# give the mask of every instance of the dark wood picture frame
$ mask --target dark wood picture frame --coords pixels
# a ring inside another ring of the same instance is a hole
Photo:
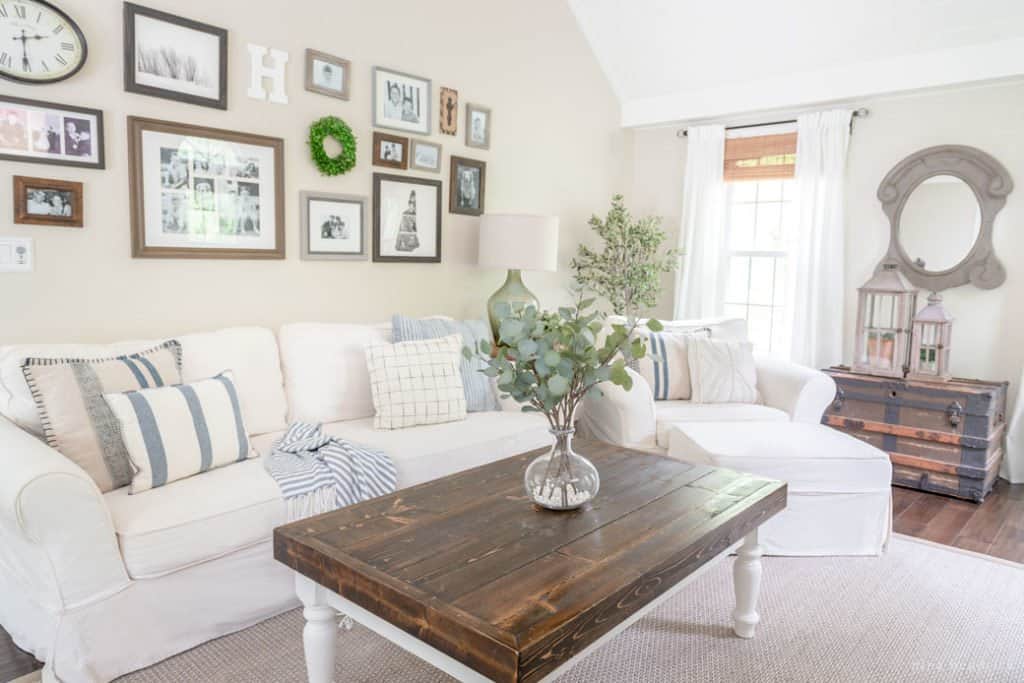
[[[228,33],[225,29],[125,1],[123,16],[123,31],[124,87],[125,91],[224,110],[228,109]],[[142,16],[215,36],[219,42],[219,97],[215,99],[137,83],[135,76],[135,16]]]
[[[449,212],[453,214],[473,216],[483,215],[485,208],[486,162],[469,158],[452,155],[450,159],[449,200]],[[478,208],[459,207],[458,196],[458,175],[460,166],[466,166],[480,169],[479,177]]]
[[[284,176],[284,139],[161,120],[130,116],[127,120],[130,194],[130,206],[132,245],[132,256],[138,258],[252,259],[285,259]],[[144,164],[142,138],[146,131],[211,139],[272,148],[274,161],[274,224],[275,249],[158,247],[145,245]]]
[[[93,147],[96,151],[96,161],[77,161],[74,156],[63,155],[59,158],[51,158],[37,157],[30,154],[17,154],[6,152],[0,152],[0,160],[6,160],[94,169],[105,169],[105,135],[103,119],[103,114],[101,110],[44,101],[0,95],[0,109],[4,108],[5,103],[24,106],[49,109],[59,113],[75,113],[94,117],[96,122],[96,128],[91,138]]]
[[[378,173],[373,173],[373,251],[372,262],[440,263],[442,251],[442,181],[424,178]],[[425,257],[386,256],[381,254],[380,246],[381,242],[380,227],[381,212],[380,202],[381,182],[385,180],[395,182],[413,185],[421,185],[434,188],[436,195],[436,235],[435,256]]]
[[[81,228],[83,224],[83,183],[53,179],[22,176],[15,175],[13,179],[13,193],[14,223],[20,224],[71,227]],[[28,205],[28,194],[29,190],[48,190],[63,191],[72,193],[71,212],[70,216],[58,216],[30,213]]]
[[[375,131],[373,134],[373,156],[372,165],[380,166],[402,170],[407,170],[409,167],[409,157],[411,152],[410,145],[410,139],[406,137],[398,136]],[[382,158],[382,144],[384,141],[402,145],[403,152],[401,161],[386,160]]]
[[[351,61],[326,53],[308,48],[305,52],[305,90],[346,101],[350,99]],[[342,87],[340,91],[336,91],[316,85],[313,78],[313,65],[315,59],[339,67],[343,73]]]

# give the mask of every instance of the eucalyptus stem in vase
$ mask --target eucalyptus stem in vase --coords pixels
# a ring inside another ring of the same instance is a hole
[[[500,321],[497,345],[484,341],[476,351],[487,366],[481,372],[496,379],[499,390],[522,404],[523,412],[540,412],[547,418],[554,441],[551,451],[530,463],[525,474],[525,489],[533,502],[545,508],[556,510],[576,509],[594,498],[600,486],[599,474],[591,462],[573,450],[572,439],[575,432],[575,413],[583,398],[590,392],[600,393],[599,384],[608,381],[627,390],[632,389],[632,379],[626,370],[627,363],[646,355],[645,338],[633,334],[638,325],[635,320],[626,325],[615,324],[606,329],[605,315],[593,309],[594,300],[580,298],[574,306],[559,308],[557,312],[539,311],[536,307],[500,305],[495,311]],[[647,320],[646,325],[651,331],[660,331],[663,326],[656,320]],[[475,352],[467,348],[463,352],[470,358]]]

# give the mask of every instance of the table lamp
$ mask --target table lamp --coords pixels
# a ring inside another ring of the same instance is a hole
[[[522,282],[521,270],[557,271],[559,217],[549,216],[510,214],[485,214],[481,219],[478,258],[478,265],[483,267],[508,269],[506,281],[488,300],[488,314],[494,337],[497,341],[500,321],[495,313],[496,306],[501,303],[539,306],[537,298]]]

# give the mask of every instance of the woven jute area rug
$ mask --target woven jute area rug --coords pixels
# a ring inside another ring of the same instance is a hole
[[[846,682],[1024,681],[1024,567],[897,536],[885,556],[878,558],[765,558],[760,608],[762,619],[756,639],[747,642],[733,636],[729,625],[732,606],[731,558],[718,564],[655,611],[576,664],[559,679],[567,683],[654,681],[805,681]],[[295,610],[233,635],[222,638],[120,679],[124,683],[285,683],[305,681],[301,610]],[[446,682],[452,679],[359,625],[350,631],[339,630],[336,682]]]

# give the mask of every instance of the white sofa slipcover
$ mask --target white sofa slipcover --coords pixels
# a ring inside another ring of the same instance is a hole
[[[35,408],[20,370],[21,360],[30,355],[79,358],[118,355],[153,346],[161,340],[99,345],[23,345],[0,348],[0,604],[0,622],[18,645],[46,663],[44,679],[68,681],[107,681],[296,606],[291,574],[272,558],[271,530],[284,521],[284,503],[259,459],[238,463],[132,496],[126,487],[103,495],[82,469],[42,442]],[[466,421],[391,431],[374,431],[367,374],[358,370],[363,344],[370,339],[390,339],[389,325],[300,324],[283,326],[279,345],[272,331],[261,328],[238,328],[176,337],[182,342],[184,378],[197,379],[230,369],[236,374],[242,408],[254,447],[265,451],[287,425],[286,416],[303,420],[327,417],[326,431],[387,452],[396,462],[402,488],[551,443],[544,417],[512,410],[470,414]]]
[[[787,508],[763,524],[759,531],[759,541],[767,554],[798,556],[874,555],[882,553],[891,535],[892,515],[891,464],[886,453],[860,440],[821,424],[776,422],[760,424],[751,429],[739,428],[732,422],[700,422],[674,425],[670,431],[669,456],[683,461],[722,467],[784,481],[788,484]]]

